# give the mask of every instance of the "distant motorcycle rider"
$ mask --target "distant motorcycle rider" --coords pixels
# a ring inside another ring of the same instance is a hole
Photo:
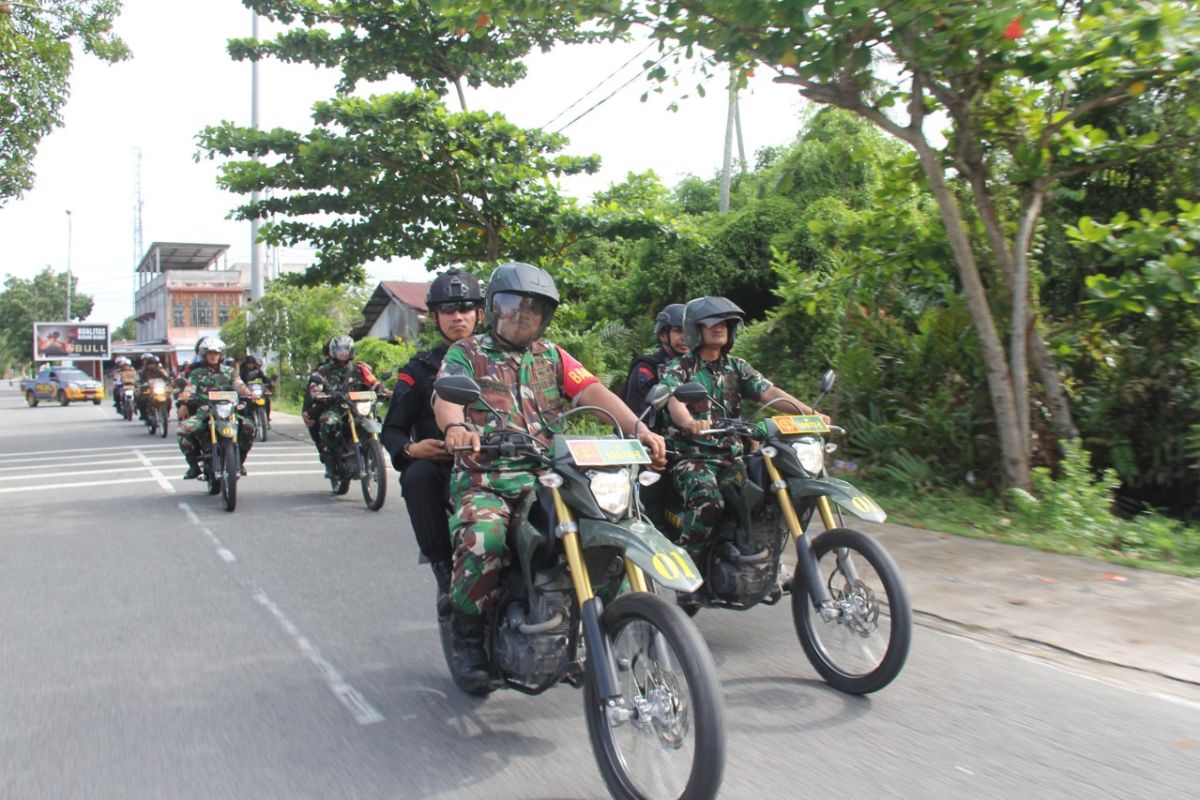
[[[383,384],[376,379],[369,365],[354,361],[355,342],[349,335],[339,335],[331,338],[328,344],[330,359],[315,371],[310,378],[308,393],[314,404],[313,408],[320,413],[317,418],[319,455],[325,467],[325,478],[332,478],[336,459],[336,450],[342,422],[340,411],[333,408],[326,408],[326,401],[314,395],[336,389],[348,391],[367,389],[384,392]]]
[[[129,358],[122,356],[118,356],[114,363],[117,368],[114,378],[113,391],[113,400],[114,408],[119,412],[121,411],[122,391],[124,387],[136,387],[138,375]]]
[[[689,348],[682,326],[685,304],[676,303],[665,306],[656,316],[654,331],[661,347],[652,355],[641,355],[634,360],[625,383],[623,398],[634,414],[640,416],[646,408],[645,398],[652,387],[659,382],[662,370],[667,362],[688,352]],[[658,430],[657,415],[652,415],[647,421],[653,429]]]
[[[157,379],[165,381],[169,379],[167,374],[163,369],[159,360],[155,355],[147,352],[142,355],[140,361],[141,365],[136,384],[135,403],[140,419],[145,420],[149,401],[150,389],[150,381]]]
[[[194,479],[201,475],[200,458],[203,449],[197,435],[204,431],[208,416],[208,392],[216,390],[234,390],[244,397],[249,397],[249,391],[233,370],[221,363],[226,344],[220,339],[213,336],[202,339],[197,345],[204,363],[191,370],[187,383],[177,400],[177,406],[187,406],[191,413],[186,419],[181,418],[177,432],[179,446],[190,466],[183,479]],[[241,474],[246,475],[244,463],[252,446],[255,432],[253,423],[237,414],[239,420],[238,441],[241,465]]]
[[[638,421],[621,400],[562,348],[542,339],[560,300],[552,277],[544,270],[528,264],[513,262],[499,265],[490,276],[485,296],[485,333],[457,341],[448,349],[438,376],[463,375],[473,378],[481,389],[481,397],[503,416],[498,420],[480,401],[465,408],[439,398],[433,404],[439,426],[445,433],[445,449],[466,448],[451,478],[451,495],[454,512],[449,525],[455,544],[450,631],[452,644],[451,663],[455,684],[468,693],[485,692],[490,679],[484,639],[484,612],[495,602],[500,572],[507,555],[507,526],[517,502],[535,487],[539,467],[526,460],[480,455],[480,431],[511,429],[527,432],[547,446],[553,441],[553,426],[572,404],[598,406],[612,414],[626,433],[636,433],[656,463],[663,463],[666,454],[663,439]]]
[[[691,300],[685,307],[682,326],[690,348],[688,353],[670,361],[664,368],[661,383],[672,391],[685,382],[694,381],[704,386],[709,396],[703,401],[686,405],[674,397],[669,400],[666,409],[677,432],[669,437],[671,448],[685,456],[671,467],[672,485],[683,500],[682,530],[679,542],[699,564],[710,534],[714,533],[724,507],[720,485],[734,478],[733,463],[743,448],[736,438],[703,436],[701,431],[712,426],[711,419],[714,408],[719,416],[734,418],[739,416],[742,397],[765,403],[783,398],[792,407],[780,406],[790,412],[813,414],[812,408],[774,385],[743,359],[730,355],[738,327],[745,322],[743,311],[726,298],[705,296]]]
[[[432,408],[433,385],[449,345],[473,334],[482,317],[483,296],[479,280],[468,272],[453,267],[433,280],[426,296],[426,307],[443,341],[432,349],[415,355],[398,373],[382,434],[382,442],[400,476],[400,483],[411,523],[422,555],[429,561],[438,585],[437,608],[441,617],[448,614],[453,551],[448,526],[450,478],[453,458],[447,451]]]
[[[239,366],[239,375],[243,382],[247,384],[258,382],[264,386],[264,404],[268,421],[271,417],[271,401],[270,392],[273,387],[273,381],[266,375],[257,357],[248,353]]]

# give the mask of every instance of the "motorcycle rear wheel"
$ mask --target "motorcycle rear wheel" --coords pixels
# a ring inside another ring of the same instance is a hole
[[[361,442],[364,467],[363,474],[360,480],[364,503],[370,511],[379,511],[384,504],[387,490],[387,481],[386,470],[381,443],[376,439],[368,439]]]
[[[716,665],[700,633],[679,609],[649,592],[621,595],[605,610],[603,621],[617,668],[618,685],[632,711],[632,717],[612,725],[603,698],[599,697],[593,663],[589,658],[585,686],[585,713],[593,752],[607,787],[613,796],[629,800],[715,798],[722,780],[725,757],[724,706]]]
[[[236,441],[228,440],[222,444],[223,478],[221,490],[225,511],[230,512],[235,511],[237,500],[237,485],[240,467],[239,449]]]
[[[793,618],[798,637],[809,660],[829,685],[848,694],[865,694],[881,690],[896,677],[904,664],[911,644],[912,611],[910,603],[897,566],[885,550],[871,538],[856,530],[841,528],[823,532],[812,541],[812,549],[829,593],[842,612],[837,619],[826,622],[815,607],[798,571],[793,581],[792,596]],[[844,558],[852,565],[857,577],[851,580],[838,558]]]

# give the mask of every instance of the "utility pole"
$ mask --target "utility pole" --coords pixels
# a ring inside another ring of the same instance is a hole
[[[68,240],[66,270],[66,321],[70,322],[71,314],[71,285],[72,281],[71,264],[72,236],[72,219],[70,210],[66,210],[68,225]]]
[[[259,228],[259,223],[257,218],[251,220],[251,301],[258,301],[263,297],[264,288],[261,245],[258,240]],[[258,130],[258,60],[251,60],[251,128]],[[252,12],[252,38],[258,40],[258,16],[256,12]],[[251,204],[256,205],[259,200],[258,190],[254,190],[251,194]]]
[[[733,139],[737,109],[737,76],[731,67],[729,82],[729,94],[725,135],[723,153],[723,162],[720,186],[719,205],[719,214],[729,211],[731,180]]]

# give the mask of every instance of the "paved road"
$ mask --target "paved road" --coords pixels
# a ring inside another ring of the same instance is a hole
[[[356,492],[333,499],[301,427],[281,416],[269,442],[256,444],[232,515],[198,483],[178,480],[185,468],[172,439],[151,438],[140,425],[121,421],[108,406],[25,407],[14,391],[0,391],[0,696],[0,798],[464,798],[569,800],[606,797],[585,737],[581,693],[563,686],[537,698],[501,691],[481,703],[455,692],[446,675],[432,619],[433,576],[416,562],[416,550],[396,485],[380,513],[367,512]],[[784,605],[743,614],[704,612],[697,618],[720,667],[728,706],[729,757],[722,797],[1079,798],[1194,798],[1200,769],[1200,704],[1145,688],[1112,672],[1102,677],[971,638],[918,626],[908,666],[893,686],[870,698],[845,697],[825,687],[804,660]]]

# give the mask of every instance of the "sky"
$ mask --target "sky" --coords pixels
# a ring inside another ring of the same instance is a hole
[[[228,244],[230,265],[250,261],[250,225],[226,219],[231,209],[244,199],[216,187],[218,162],[197,158],[196,133],[223,120],[250,124],[250,64],[232,61],[224,49],[227,39],[251,34],[251,13],[237,0],[126,0],[115,30],[132,50],[133,59],[111,66],[84,54],[77,55],[62,126],[43,139],[35,163],[35,188],[0,207],[0,274],[29,279],[47,266],[61,273],[69,261],[80,291],[96,301],[89,321],[118,325],[132,313],[135,265],[153,241]],[[566,154],[600,154],[603,164],[598,175],[572,178],[561,187],[583,201],[632,172],[653,169],[669,187],[689,173],[708,177],[720,170],[727,109],[722,77],[711,80],[702,99],[693,90],[673,114],[666,105],[692,87],[682,87],[639,101],[649,85],[642,77],[617,90],[640,71],[646,42],[563,47],[528,57],[529,77],[515,88],[468,91],[467,105],[474,110],[498,111],[525,128],[543,126],[595,87],[600,87],[547,127],[554,130],[616,89],[615,95],[563,131],[570,139]],[[307,66],[266,61],[259,66],[259,126],[310,130],[312,102],[332,96],[336,73]],[[804,104],[795,89],[758,75],[739,101],[747,158],[763,146],[788,144],[795,138]],[[425,280],[421,264],[397,262],[370,266],[370,279]],[[140,150],[142,252],[134,250],[134,228],[138,162],[134,150]],[[312,253],[302,248],[278,255],[285,262],[310,262]],[[259,36],[266,38],[274,31],[260,18]],[[359,91],[376,94],[392,87],[366,86]]]

